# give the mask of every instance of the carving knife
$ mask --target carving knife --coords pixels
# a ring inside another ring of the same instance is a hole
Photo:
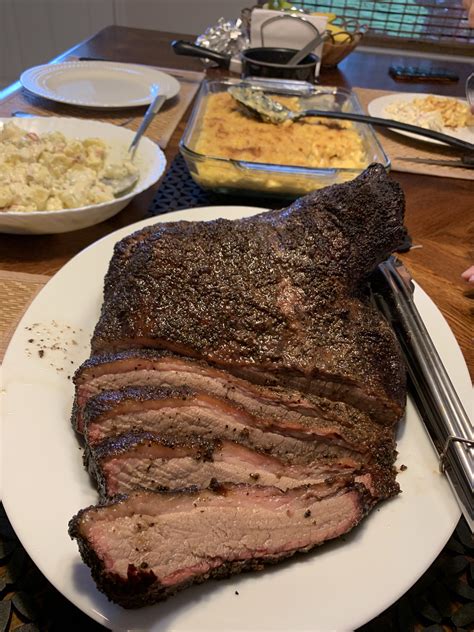
[[[474,168],[474,154],[470,155],[461,156],[460,159],[447,159],[412,157],[395,157],[394,160],[400,161],[411,162],[421,164],[434,165],[472,169]]]

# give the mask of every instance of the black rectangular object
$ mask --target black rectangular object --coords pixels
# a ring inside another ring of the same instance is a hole
[[[389,69],[390,76],[397,81],[416,82],[450,83],[459,81],[459,76],[455,73],[446,69],[440,68],[426,68],[411,66],[392,65]]]

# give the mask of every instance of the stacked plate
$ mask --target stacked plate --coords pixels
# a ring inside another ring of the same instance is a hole
[[[148,105],[153,98],[151,86],[157,86],[158,93],[166,95],[167,100],[177,95],[180,89],[180,85],[177,79],[155,68],[143,65],[96,61],[71,61],[62,63],[41,65],[29,69],[20,76],[20,83],[32,93],[57,102],[92,108],[127,108]]]

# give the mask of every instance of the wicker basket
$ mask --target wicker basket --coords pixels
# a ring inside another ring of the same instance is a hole
[[[324,45],[321,62],[321,67],[334,67],[352,51],[359,43],[364,34],[368,30],[365,25],[361,25],[356,19],[339,16],[333,19],[331,23],[341,28],[337,31],[327,31],[329,37]],[[261,4],[245,8],[241,11],[241,18],[245,30],[250,37],[250,27],[252,10],[255,8],[261,8]],[[341,34],[345,34],[344,38],[339,37],[335,38]]]
[[[366,25],[360,25],[356,19],[339,16],[330,22],[341,30],[327,31],[329,37],[324,44],[321,62],[321,67],[334,67],[352,51],[359,43],[367,29]]]

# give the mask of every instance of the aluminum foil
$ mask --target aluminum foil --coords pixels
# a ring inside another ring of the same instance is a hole
[[[240,18],[236,20],[227,20],[221,16],[216,25],[208,27],[204,33],[196,38],[195,43],[209,49],[233,56],[237,55],[241,51],[249,47],[250,40],[243,22]]]

